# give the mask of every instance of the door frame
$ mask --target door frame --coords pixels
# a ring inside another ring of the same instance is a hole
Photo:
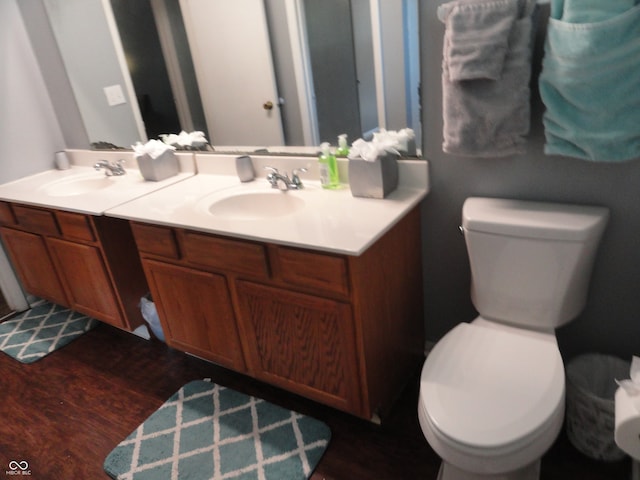
[[[313,78],[307,36],[304,5],[303,0],[287,0],[285,4],[290,43],[293,61],[294,72],[297,89],[304,143],[307,146],[319,145],[319,134]]]
[[[165,4],[163,0],[150,0],[151,7],[153,12],[163,54],[179,120],[182,130],[190,132],[195,130],[193,119],[189,102],[187,97],[185,84],[179,62],[174,39],[170,24],[169,15]]]

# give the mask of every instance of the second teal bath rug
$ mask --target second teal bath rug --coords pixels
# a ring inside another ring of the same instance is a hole
[[[34,307],[5,322],[0,323],[0,350],[23,363],[31,363],[66,345],[98,324],[97,320],[55,304],[46,302]]]
[[[193,381],[182,387],[109,454],[104,463],[104,469],[112,478],[120,480],[153,480],[176,479],[180,480],[227,479],[303,480],[308,478],[324,453],[330,439],[330,431],[327,425],[317,420],[248,395],[205,381]]]

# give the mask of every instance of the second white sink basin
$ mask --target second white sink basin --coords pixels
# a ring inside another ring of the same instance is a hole
[[[294,213],[305,206],[305,201],[301,198],[288,192],[282,192],[278,190],[267,190],[269,191],[237,193],[222,198],[211,203],[208,209],[209,213],[217,217],[240,220],[255,220],[285,216]]]

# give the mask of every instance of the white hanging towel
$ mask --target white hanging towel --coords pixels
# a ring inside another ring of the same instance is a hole
[[[448,153],[466,156],[487,157],[505,156],[524,153],[525,139],[530,127],[530,92],[529,85],[531,69],[532,29],[532,15],[536,4],[535,0],[457,0],[441,5],[438,9],[438,17],[445,25],[442,83],[443,89],[443,150]]]

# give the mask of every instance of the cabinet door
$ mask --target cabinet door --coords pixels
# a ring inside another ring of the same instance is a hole
[[[64,306],[70,306],[65,293],[48,252],[44,238],[38,235],[1,227],[2,237],[6,246],[13,265],[19,276],[25,290],[34,295]]]
[[[356,348],[351,307],[347,304],[327,299],[238,280],[237,285],[241,322],[247,335],[246,346],[251,369],[258,378],[351,413],[359,414],[361,409],[360,383],[358,374]]]
[[[146,259],[143,263],[151,291],[167,341],[171,346],[194,354],[238,371],[244,371],[244,362],[227,284],[224,276]]]
[[[59,239],[49,238],[47,240],[54,263],[67,290],[71,304],[71,309],[121,328],[126,328],[125,321],[121,313],[116,295],[100,250],[93,246],[75,243]]]

